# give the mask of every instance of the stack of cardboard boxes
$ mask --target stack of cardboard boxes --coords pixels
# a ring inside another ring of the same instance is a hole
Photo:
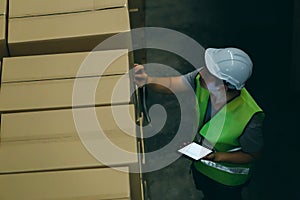
[[[136,140],[135,109],[130,96],[132,85],[128,72],[131,60],[127,49],[117,49],[89,52],[100,42],[112,35],[129,30],[129,16],[125,0],[9,0],[8,35],[8,45],[11,57],[3,57],[0,99],[1,122],[0,169],[0,199],[131,199],[136,200],[143,199],[143,187],[141,183],[141,175],[129,173],[130,169],[140,169],[140,160],[137,154],[139,147]],[[99,130],[89,125],[90,119],[83,121],[88,128],[79,133],[72,108],[83,113],[93,111],[104,134],[97,134]],[[96,84],[94,93],[95,97],[92,103],[84,98],[74,107],[73,94],[74,85],[78,79],[89,90],[90,85]],[[80,134],[91,135],[91,141],[96,132],[97,150],[103,151],[107,155],[103,161],[94,157],[91,150],[82,140]],[[116,147],[133,154],[119,154],[107,147],[107,139]],[[125,121],[120,123],[115,120],[115,113]],[[82,73],[78,73],[83,66],[90,69]],[[110,58],[118,57],[113,62],[109,62]],[[5,1],[0,0],[1,4],[5,5]]]

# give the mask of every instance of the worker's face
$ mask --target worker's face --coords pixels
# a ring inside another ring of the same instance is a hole
[[[226,87],[224,87],[223,81],[220,79],[214,76],[210,73],[206,67],[205,67],[199,72],[201,76],[204,81],[205,86],[209,91],[214,92],[219,91],[223,89],[223,90],[225,89],[226,91]]]
[[[217,104],[221,104],[223,105],[226,101],[226,92],[228,88],[225,86],[224,85],[222,80],[220,79],[219,79],[211,74],[205,66],[199,73],[200,73],[203,81],[204,87],[206,87],[209,91],[212,103],[213,101],[215,105]]]

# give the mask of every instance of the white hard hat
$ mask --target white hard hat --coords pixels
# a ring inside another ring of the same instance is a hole
[[[244,86],[246,81],[248,80],[252,73],[252,69],[253,65],[251,60],[249,56],[243,51],[239,49],[235,48],[228,48],[220,49],[208,48],[205,52],[205,60],[206,66],[210,73],[218,78],[227,82],[234,86],[237,90],[241,90]]]

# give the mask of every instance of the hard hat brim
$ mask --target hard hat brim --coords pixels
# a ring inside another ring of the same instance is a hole
[[[220,77],[218,72],[220,71],[219,67],[217,65],[214,60],[214,57],[213,52],[217,50],[217,49],[212,48],[208,48],[205,52],[205,63],[208,70],[211,74],[217,78],[221,79],[222,80],[223,80],[222,77]]]

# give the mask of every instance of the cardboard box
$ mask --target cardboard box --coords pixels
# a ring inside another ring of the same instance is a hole
[[[44,172],[19,174],[0,175],[0,199],[19,200],[19,199],[30,200],[36,199],[40,200],[47,199],[53,199],[57,200],[62,199],[69,200],[73,199],[78,200],[83,200],[90,199],[88,200],[113,199],[130,199],[130,194],[129,175],[126,173],[108,168],[101,168],[97,169],[74,170],[68,171]],[[119,170],[128,170],[125,168],[119,168]]]
[[[7,0],[0,0],[0,15],[6,15],[7,13]]]
[[[0,111],[5,112],[33,110],[40,110],[60,108],[69,108],[73,106],[92,106],[124,104],[128,104],[130,101],[130,85],[129,74],[121,75],[86,78],[43,81],[10,83],[3,83],[1,87],[0,96]],[[81,87],[81,90],[85,88],[90,89],[88,90],[81,91],[82,95],[82,98],[77,105],[73,105],[73,91],[75,83]],[[87,97],[87,95],[95,94],[95,100],[89,100],[93,97]],[[90,91],[94,85],[96,87],[95,91]]]
[[[41,0],[25,0],[27,1],[21,0],[10,0],[9,5],[10,3],[9,10],[9,18],[24,17],[57,14],[74,12],[78,12],[94,10],[103,9],[122,7],[126,6],[127,2],[126,0]]]
[[[112,50],[108,51],[101,51],[77,53],[57,54],[42,55],[36,56],[7,57],[3,59],[2,72],[2,83],[13,82],[54,79],[63,78],[72,78],[76,77],[99,76],[99,73],[105,69],[102,75],[114,75],[127,73],[129,69],[128,50]],[[81,66],[84,66],[87,72],[76,76]],[[123,55],[120,57],[113,61],[112,57]],[[114,61],[109,65],[106,64]],[[85,59],[89,59],[86,62]]]
[[[117,138],[120,131],[122,134],[122,130],[118,127],[120,126],[131,133],[135,133],[135,120],[134,107],[133,103],[128,105],[124,105],[106,106],[91,108],[64,109],[60,110],[41,111],[31,112],[11,113],[1,114],[1,141],[4,142],[32,140],[71,137],[77,139],[78,136],[73,115],[75,111],[82,113],[91,112],[95,111],[97,119],[103,130],[106,131],[108,136],[114,136],[118,130]],[[88,132],[93,132],[99,130],[89,127]],[[85,123],[89,124],[90,119],[86,119]]]
[[[73,117],[72,109],[20,113],[2,114],[1,119],[0,171],[0,173],[8,173],[47,170],[94,167],[102,167],[106,165],[114,166],[127,165],[138,165],[137,145],[136,140],[136,129],[134,119],[134,105],[123,105],[121,106],[108,106],[95,108],[96,116],[105,136],[101,135],[98,129],[93,129],[90,125],[90,119],[88,118],[81,122],[87,125],[88,129],[80,132],[80,135],[89,136],[89,139],[97,142],[97,147],[100,151],[105,153],[104,157],[104,163],[94,158],[85,147],[82,142],[87,140],[81,140],[77,131]],[[122,150],[134,153],[134,155],[123,154],[113,148],[116,146],[107,146],[106,137],[115,145]],[[85,113],[93,110],[93,108],[79,108],[75,110]],[[122,120],[117,124],[113,116],[113,112],[118,115]]]
[[[53,53],[60,53],[75,52],[90,51],[107,38],[118,33],[130,31],[129,17],[127,8],[118,8],[112,9],[77,13],[24,18],[17,18],[9,19],[8,36],[8,44],[10,52],[12,56],[23,55],[29,55]],[[115,45],[109,45],[104,48],[108,49],[119,49],[123,48],[127,49],[130,43],[129,39],[127,40],[118,41]]]

